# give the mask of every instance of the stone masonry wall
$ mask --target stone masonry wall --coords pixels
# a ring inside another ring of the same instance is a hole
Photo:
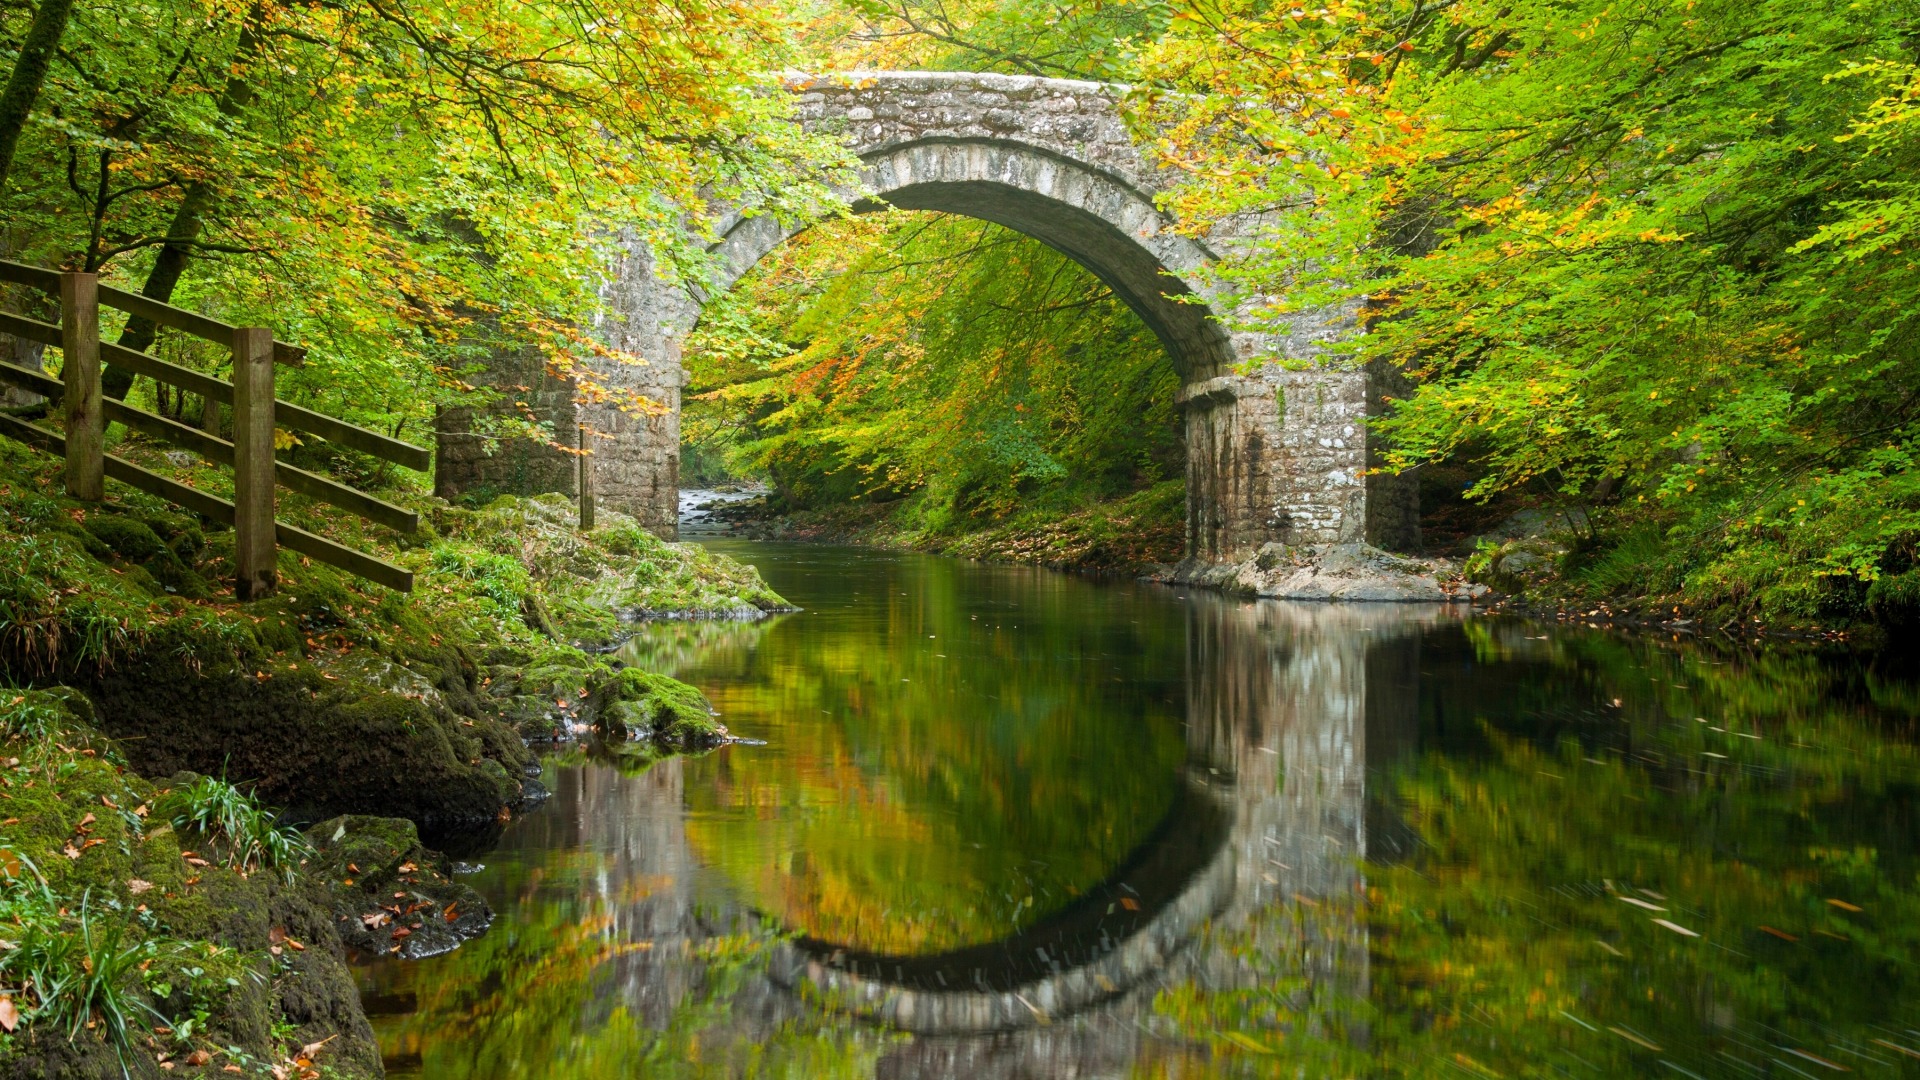
[[[1253,232],[1254,222],[1229,222],[1200,239],[1178,233],[1153,200],[1168,181],[1140,155],[1117,109],[1119,88],[1089,82],[966,73],[877,73],[788,79],[798,121],[813,131],[843,137],[863,162],[860,187],[844,194],[857,211],[890,206],[958,213],[1001,223],[1048,243],[1090,268],[1156,331],[1188,385],[1182,396],[1189,449],[1189,556],[1207,562],[1237,562],[1269,540],[1311,543],[1377,538],[1405,545],[1405,528],[1371,525],[1370,498],[1397,507],[1395,521],[1405,522],[1403,491],[1366,476],[1369,449],[1363,423],[1376,391],[1365,374],[1315,365],[1323,344],[1352,330],[1350,311],[1303,315],[1283,332],[1259,334],[1230,329],[1215,317],[1204,269]],[[645,417],[587,405],[580,414],[601,436],[593,456],[599,500],[634,514],[663,536],[674,532],[679,460],[680,343],[699,317],[699,301],[685,285],[662,283],[645,252],[630,244],[614,262],[603,294],[614,315],[596,329],[612,344],[645,357],[648,363],[603,372],[608,382],[638,391],[661,408]],[[728,288],[766,253],[804,226],[731,211],[715,221],[716,288]],[[484,463],[458,444],[444,456],[445,488],[499,480],[507,471],[536,483],[571,484],[534,467]]]

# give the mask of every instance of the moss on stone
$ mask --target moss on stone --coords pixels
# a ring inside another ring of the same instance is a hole
[[[727,736],[725,728],[719,724],[707,699],[694,687],[667,676],[630,669],[621,669],[602,691],[596,726],[604,738],[615,740],[643,740],[683,750],[706,748],[720,744]]]
[[[50,920],[54,933],[77,933],[77,919],[88,918],[96,938],[117,933],[144,958],[121,987],[134,1001],[161,1014],[174,1029],[173,1041],[136,1046],[126,1056],[127,1072],[135,1076],[161,1076],[155,1049],[179,1061],[196,1048],[217,1052],[233,1046],[260,1062],[282,1061],[293,1047],[329,1039],[327,1063],[340,1078],[380,1076],[378,1047],[356,1003],[352,980],[325,911],[326,891],[311,878],[264,872],[245,876],[200,856],[151,811],[161,789],[127,769],[121,748],[97,729],[86,698],[69,689],[15,692],[0,701],[0,731],[7,733],[0,782],[0,904],[27,922]],[[121,1057],[96,1028],[69,1042],[66,1031],[36,1022],[38,999],[17,993],[25,1021],[18,1031],[0,1038],[0,1079],[120,1075]],[[36,911],[21,906],[43,883],[48,902]]]

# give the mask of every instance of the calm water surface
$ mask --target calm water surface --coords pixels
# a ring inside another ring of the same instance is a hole
[[[807,611],[756,625],[655,624],[620,657],[700,686],[744,744],[653,765],[603,752],[550,759],[551,803],[515,822],[470,880],[500,912],[491,933],[451,954],[419,963],[375,962],[359,974],[393,1076],[441,1078],[684,1076],[902,1077],[1249,1076],[1920,1076],[1920,756],[1914,752],[1920,685],[1891,663],[1777,652],[1739,654],[1419,607],[1261,604],[919,556],[716,540]]]

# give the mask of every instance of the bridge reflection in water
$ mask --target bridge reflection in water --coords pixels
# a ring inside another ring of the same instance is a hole
[[[1411,750],[1415,738],[1419,635],[1455,616],[1434,606],[1248,604],[1194,595],[1157,613],[1185,613],[1185,764],[1170,807],[1131,854],[1073,900],[1002,938],[934,952],[895,955],[804,935],[778,947],[764,971],[729,990],[724,1025],[737,1035],[817,1024],[822,1003],[920,1036],[880,1047],[873,1068],[882,1076],[1078,1076],[1122,1074],[1150,1050],[1154,992],[1191,979],[1218,987],[1253,978],[1235,957],[1209,947],[1206,928],[1239,928],[1269,905],[1351,896],[1363,886],[1360,862],[1399,835],[1385,800],[1369,799],[1369,777]],[[712,974],[697,958],[706,944],[759,918],[689,833],[687,776],[699,764],[670,759],[635,777],[604,768],[562,769],[550,808],[514,826],[494,861],[513,865],[517,852],[572,853],[495,879],[504,916],[491,936],[462,949],[471,965],[543,964],[552,969],[576,948],[586,956],[563,1024],[578,1032],[613,1023],[661,1031],[687,1023],[688,1003],[711,990]],[[558,1076],[538,1018],[508,1018],[481,997],[531,994],[490,971],[486,991],[436,986],[432,970],[374,969],[369,1003],[396,1011],[377,1020],[395,1075]],[[1353,918],[1326,932],[1303,973],[1366,994],[1366,928]],[[704,655],[754,649],[754,627],[729,628],[736,641],[703,642]],[[560,944],[538,938],[533,922],[554,923]],[[491,1029],[525,1023],[519,1038]],[[449,1039],[476,1043],[452,1053]]]
[[[1174,964],[1206,963],[1188,952],[1199,930],[1212,919],[1234,924],[1277,898],[1349,896],[1362,886],[1358,862],[1369,854],[1367,773],[1411,749],[1416,733],[1418,633],[1451,615],[1439,606],[1245,604],[1195,596],[1188,607],[1188,763],[1178,797],[1152,835],[1104,881],[1064,910],[997,942],[929,956],[888,956],[803,937],[776,959],[773,977],[787,987],[809,984],[844,1008],[921,1035],[968,1035],[1040,1026],[1168,977]],[[1355,923],[1336,954],[1322,954],[1327,976],[1365,977],[1365,930]]]

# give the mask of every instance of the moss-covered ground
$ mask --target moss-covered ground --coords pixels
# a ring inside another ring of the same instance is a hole
[[[413,570],[415,590],[400,595],[282,550],[276,594],[241,604],[232,597],[233,531],[110,480],[105,502],[85,504],[64,495],[58,460],[0,438],[0,712],[8,744],[0,755],[0,1059],[0,1077],[132,1075],[379,1075],[379,1060],[342,961],[343,935],[354,947],[433,951],[485,927],[488,914],[462,902],[421,843],[485,842],[489,830],[541,796],[532,744],[586,738],[648,758],[716,745],[725,735],[697,690],[663,676],[619,670],[607,655],[636,621],[652,617],[752,618],[787,606],[749,566],[651,536],[625,515],[601,510],[599,528],[582,534],[562,497],[501,498],[479,508],[457,507],[366,470],[356,480],[421,514],[419,533],[405,537],[281,491],[279,518]],[[151,812],[190,773],[219,779],[288,822],[321,821],[310,867],[224,866],[208,842],[181,835]],[[222,497],[231,497],[230,477],[179,453],[114,437],[110,451]],[[380,924],[379,898],[395,885],[427,896]],[[358,929],[328,905],[370,908]],[[354,462],[300,461],[352,476]]]
[[[207,1076],[380,1076],[380,1059],[334,933],[334,898],[326,883],[297,863],[251,862],[221,835],[172,820],[169,799],[191,776],[152,783],[131,769],[121,744],[100,732],[86,698],[71,690],[5,692],[0,704],[0,981],[0,1078]]]

